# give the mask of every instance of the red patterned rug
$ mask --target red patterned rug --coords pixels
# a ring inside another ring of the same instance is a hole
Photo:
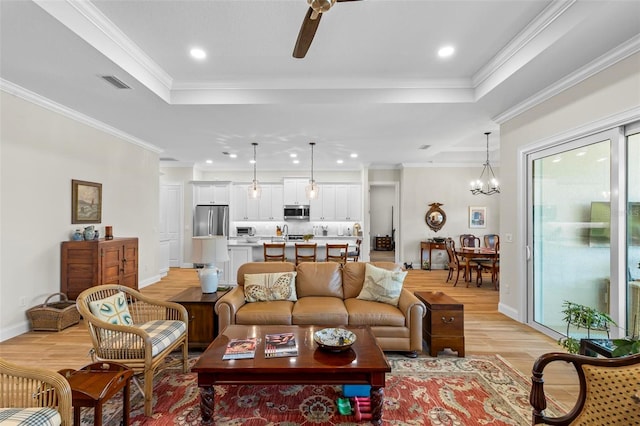
[[[491,357],[469,356],[465,358],[446,357],[434,358],[423,357],[414,359],[390,355],[389,360],[393,372],[387,375],[384,400],[383,419],[385,425],[424,425],[453,426],[476,425],[530,425],[531,409],[528,400],[530,380],[523,376],[499,356]],[[341,386],[216,386],[215,391],[215,425],[281,426],[369,424],[356,422],[355,416],[340,416],[336,406],[336,399],[341,396]],[[154,379],[154,417],[144,417],[142,396],[137,392],[132,398],[131,425],[200,425],[199,395],[195,373],[183,374],[174,369],[165,369]],[[104,425],[119,425],[121,418],[121,399],[116,396],[105,408]],[[82,425],[93,425],[92,410],[84,409]],[[549,413],[563,412],[558,405],[551,402]]]

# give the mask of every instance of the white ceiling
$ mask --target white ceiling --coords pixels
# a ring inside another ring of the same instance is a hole
[[[308,6],[305,0],[211,0],[149,1],[141,0],[55,1],[0,0],[0,72],[3,89],[24,94],[24,89],[86,116],[133,141],[162,149],[160,157],[178,160],[163,164],[190,165],[213,170],[250,170],[251,142],[258,142],[258,170],[307,170],[310,162],[309,141],[316,142],[314,166],[318,170],[356,170],[362,167],[392,167],[418,165],[481,165],[486,156],[484,131],[490,131],[491,161],[498,162],[499,122],[640,49],[640,1],[454,0],[367,0],[338,3],[324,15],[305,59],[291,57],[296,38]],[[131,86],[133,90],[116,90],[99,76],[112,74]],[[188,50],[197,45],[209,54],[201,63],[190,58]],[[436,51],[447,43],[456,47],[455,55],[441,60]],[[301,164],[291,165],[290,153],[298,153]],[[238,153],[236,160],[222,153]]]

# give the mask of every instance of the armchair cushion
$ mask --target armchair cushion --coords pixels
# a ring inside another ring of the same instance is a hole
[[[397,306],[400,295],[407,272],[405,271],[391,271],[381,268],[379,268],[367,263],[366,265],[365,276],[363,287],[357,299],[387,303],[393,306]]]
[[[4,425],[21,425],[28,426],[32,425],[36,426],[57,426],[61,425],[61,417],[59,413],[56,409],[47,407],[37,408],[39,407],[32,407],[28,408],[0,408],[0,423]]]
[[[119,292],[106,298],[89,302],[89,307],[92,313],[101,320],[118,325],[133,325],[133,320],[129,311],[125,295],[124,293]]]
[[[297,301],[295,278],[297,272],[275,272],[273,273],[246,274],[244,278],[244,290],[246,302],[281,301],[285,300],[292,301]]]
[[[186,325],[184,321],[168,320],[157,320],[146,322],[132,327],[142,330],[148,334],[151,341],[152,351],[152,357],[160,353],[181,337],[186,331]],[[102,347],[111,351],[117,351],[125,349],[129,354],[129,358],[144,358],[144,341],[140,338],[123,338],[124,333],[112,330],[102,330],[104,338],[102,341]],[[138,355],[133,351],[139,351]]]

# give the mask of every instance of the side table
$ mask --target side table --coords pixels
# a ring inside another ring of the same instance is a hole
[[[433,241],[421,241],[420,246],[420,269],[431,270],[433,266],[432,259],[432,250],[447,250],[444,242],[440,243]],[[424,263],[423,255],[425,250],[429,251],[428,252],[429,266],[428,268],[423,267]]]
[[[122,364],[110,362],[97,362],[85,366],[78,370],[66,369],[58,371],[69,381],[72,392],[72,403],[74,410],[74,425],[81,425],[81,407],[94,407],[94,426],[102,426],[102,410],[104,402],[110,399],[119,391],[123,390],[123,426],[129,426],[130,406],[130,383],[133,376],[133,370]]]
[[[218,334],[218,318],[214,308],[216,301],[225,294],[228,290],[220,291],[213,293],[202,293],[201,286],[196,287],[190,287],[180,293],[171,299],[172,302],[176,302],[182,305],[187,309],[189,318],[188,331],[189,349],[197,348],[203,349],[208,347]]]
[[[415,296],[426,305],[426,314],[423,320],[423,338],[426,342],[429,349],[430,356],[436,357],[439,351],[449,348],[453,351],[457,351],[459,357],[465,357],[464,328],[464,318],[463,305],[447,295],[441,292],[415,292]]]
[[[613,345],[613,339],[580,339],[580,343],[579,352],[580,355],[585,355],[594,357],[598,354],[603,356],[607,358],[613,358],[613,350],[615,349],[615,345]]]

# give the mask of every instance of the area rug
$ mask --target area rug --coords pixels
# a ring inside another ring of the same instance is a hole
[[[530,425],[531,411],[529,400],[530,381],[499,356],[469,356],[465,358],[448,357],[411,359],[400,356],[388,356],[393,372],[387,375],[384,399],[383,425],[431,425],[435,426],[506,425]],[[288,385],[272,386],[215,386],[215,426],[279,426],[328,425],[343,426],[369,423],[356,421],[355,415],[344,416],[338,413],[336,399],[342,396],[341,386]],[[177,369],[164,369],[154,379],[154,417],[144,417],[142,396],[136,391],[132,398],[131,425],[200,425],[199,395],[195,373],[182,374]],[[121,420],[121,399],[117,396],[104,406],[104,425],[119,425]],[[84,409],[82,419],[82,425],[94,425],[92,410]],[[551,400],[547,413],[556,414],[564,411]]]

